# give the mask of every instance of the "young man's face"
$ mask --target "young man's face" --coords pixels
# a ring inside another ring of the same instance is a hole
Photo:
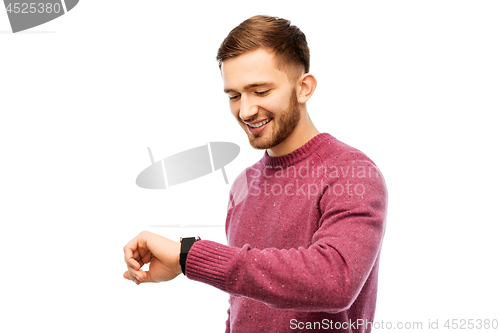
[[[257,149],[266,149],[274,147],[285,140],[293,131],[299,122],[300,118],[300,105],[297,100],[296,90],[290,82],[286,73],[276,68],[273,54],[263,49],[258,49],[243,54],[239,56],[225,60],[222,65],[222,74],[224,85],[224,90],[229,97],[231,111],[247,135],[251,146]]]

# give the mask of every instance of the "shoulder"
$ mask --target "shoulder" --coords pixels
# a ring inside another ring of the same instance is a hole
[[[358,189],[358,193],[372,192],[377,193],[385,197],[387,196],[387,190],[385,181],[381,171],[373,161],[362,151],[342,142],[334,137],[330,136],[317,151],[318,156],[320,157],[323,170],[320,170],[323,176],[325,183],[336,188],[340,193],[342,188],[348,189],[351,186]]]
[[[341,141],[330,135],[329,135],[327,140],[324,141],[322,145],[318,148],[316,152],[324,165],[330,167],[343,167],[352,166],[369,167],[373,169],[372,172],[376,172],[381,173],[376,165],[364,152]]]

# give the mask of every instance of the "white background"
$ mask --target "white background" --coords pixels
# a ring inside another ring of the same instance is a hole
[[[311,52],[311,71],[320,82],[308,108],[316,127],[365,152],[383,171],[389,190],[389,213],[381,261],[376,322],[422,322],[425,329],[429,321],[455,319],[499,319],[498,231],[499,213],[498,112],[500,108],[500,4],[496,1],[399,1],[301,2],[288,1],[216,2],[83,0],[70,12],[52,22],[12,35],[6,12],[0,9],[0,254],[1,326],[11,332],[113,332],[143,329],[153,332],[223,332],[225,325],[228,296],[215,288],[180,277],[169,283],[135,285],[124,279],[123,245],[144,229],[175,239],[182,235],[225,242],[224,227],[182,228],[155,226],[181,224],[224,225],[229,188],[220,172],[162,191],[141,189],[135,185],[135,177],[151,163],[146,147],[151,147],[156,160],[213,141],[231,141],[242,147],[239,157],[225,168],[230,182],[264,153],[252,149],[230,112],[215,58],[219,45],[230,30],[249,16],[265,14],[288,18],[306,34]]]

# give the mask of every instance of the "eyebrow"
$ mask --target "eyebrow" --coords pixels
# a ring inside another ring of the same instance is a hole
[[[274,83],[267,81],[264,82],[258,82],[249,84],[245,86],[244,85],[243,91],[251,89],[257,87],[266,86],[270,86]],[[226,93],[233,92],[237,92],[236,90],[232,89],[225,89],[224,92]]]

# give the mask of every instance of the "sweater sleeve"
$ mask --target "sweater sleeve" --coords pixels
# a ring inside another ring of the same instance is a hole
[[[189,252],[186,265],[186,276],[190,279],[209,284],[234,296],[244,296],[264,303],[273,308],[307,311],[339,312],[348,309],[356,299],[371,271],[380,251],[385,227],[387,196],[386,185],[377,168],[378,175],[357,179],[358,193],[363,189],[362,195],[344,195],[340,197],[328,191],[339,179],[330,179],[319,198],[318,207],[322,213],[310,246],[286,249],[269,248],[261,249],[253,248],[247,244],[241,248],[233,247],[206,240],[197,241]],[[361,161],[366,165],[375,166],[369,161]]]

